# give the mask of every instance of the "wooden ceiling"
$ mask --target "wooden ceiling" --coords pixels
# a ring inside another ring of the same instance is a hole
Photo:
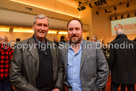
[[[92,9],[95,9],[99,11],[104,12],[107,16],[120,15],[126,13],[132,12],[136,12],[136,0],[0,0],[1,4],[0,2],[0,9],[5,9],[17,11],[29,13],[36,15],[34,14],[40,13],[44,11],[48,16],[61,19],[66,20],[71,19],[66,16],[64,16],[64,15],[60,17],[60,15],[54,14],[55,13],[51,11],[45,10],[47,9],[43,10],[33,7],[30,6],[30,10],[32,7],[33,11],[31,11],[25,8],[29,8],[29,5],[25,5],[25,4],[23,5],[18,3],[12,2],[10,1],[21,1],[26,2],[32,4],[37,4],[38,6],[45,7],[46,5],[46,8],[60,11],[64,12],[64,11],[69,14],[76,16],[80,15],[79,14],[78,9],[77,9],[79,5],[79,2],[82,2],[85,7],[89,7],[90,9],[89,4],[93,5],[92,6]],[[96,3],[98,4],[98,1],[100,4],[100,1],[104,1],[107,2],[96,6],[95,2]],[[129,7],[127,7],[127,3],[129,3]],[[116,10],[113,8],[116,7]],[[105,9],[107,12],[105,13]]]

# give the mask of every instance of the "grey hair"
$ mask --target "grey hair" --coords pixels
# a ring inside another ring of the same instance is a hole
[[[37,19],[47,19],[48,21],[48,26],[49,24],[49,19],[46,15],[42,14],[38,14],[34,19],[34,20],[33,24],[35,24]]]
[[[118,29],[116,32],[117,35],[124,34],[124,33],[123,29]]]

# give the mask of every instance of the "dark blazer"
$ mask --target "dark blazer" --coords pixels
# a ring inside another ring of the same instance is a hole
[[[33,37],[30,38],[21,42],[16,45],[16,47],[20,45],[29,45],[29,47],[23,49],[22,47],[18,48],[20,47],[14,49],[13,56],[11,63],[11,67],[10,80],[12,85],[15,86],[16,90],[17,91],[39,91],[36,87],[36,79],[38,74],[39,64],[38,50],[37,49],[35,45],[34,47],[35,41]],[[52,56],[53,64],[53,82],[55,87],[63,88],[62,87],[63,83],[62,79],[63,75],[63,71],[62,64],[61,60],[59,60],[59,56],[57,52],[57,49],[50,48]],[[52,42],[48,40],[47,43],[48,43],[52,45]]]
[[[135,84],[136,82],[136,43],[134,43],[134,41],[129,40],[126,35],[122,34],[121,34],[117,36],[116,39],[111,42],[110,51],[109,64],[111,72],[111,80],[114,82],[124,84]],[[119,44],[120,46],[120,47],[118,46]],[[124,44],[125,46],[122,45]]]
[[[104,87],[106,84],[108,77],[109,72],[109,68],[107,62],[103,53],[100,47],[100,45],[98,49],[97,49],[96,45],[97,47],[96,43],[87,41],[85,40],[83,40],[83,42],[81,62],[80,74],[82,89],[84,91],[101,91],[100,89]],[[69,91],[71,91],[71,87],[69,83],[67,82],[66,78],[67,74],[67,70],[68,48],[68,44],[67,42],[64,46],[60,45],[59,50],[61,56],[62,54],[61,58],[63,62],[64,66],[64,80],[65,82],[63,83],[69,87]],[[64,47],[65,45],[65,49]]]

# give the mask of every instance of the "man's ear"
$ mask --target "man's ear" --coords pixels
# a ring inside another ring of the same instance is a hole
[[[32,24],[32,28],[34,31],[34,24]]]
[[[83,33],[83,29],[82,27],[82,31]]]

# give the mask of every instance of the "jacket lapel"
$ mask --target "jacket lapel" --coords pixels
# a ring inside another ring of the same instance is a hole
[[[64,52],[65,51],[64,61],[65,59],[65,66],[67,72],[67,68],[68,58],[68,49],[65,48]]]
[[[66,48],[62,49],[63,53],[62,51],[63,55],[63,57],[62,57],[64,61],[62,62],[64,62],[65,72],[66,74],[67,72],[67,68],[68,56],[68,47],[64,47]],[[65,73],[64,78],[66,78],[67,73],[66,75]],[[66,43],[65,46],[69,44],[67,43]]]
[[[82,51],[82,55],[81,59],[80,70],[81,70],[83,64],[87,51],[87,44],[85,40],[83,40]]]
[[[36,63],[36,77],[38,75],[39,65],[39,59],[37,47],[36,47],[34,38],[32,38],[34,37],[30,38],[29,43],[32,48],[30,49],[29,47],[29,50],[34,59]]]

